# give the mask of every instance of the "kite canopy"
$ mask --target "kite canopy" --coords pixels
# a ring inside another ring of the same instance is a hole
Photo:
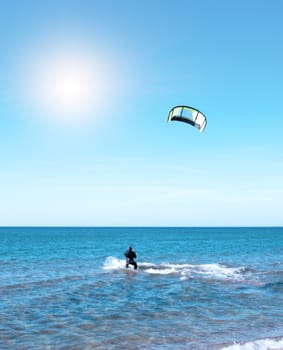
[[[174,106],[170,111],[168,117],[168,122],[174,121],[179,121],[187,123],[197,128],[201,132],[203,132],[206,126],[207,122],[206,118],[204,114],[198,110],[192,107],[186,106]]]

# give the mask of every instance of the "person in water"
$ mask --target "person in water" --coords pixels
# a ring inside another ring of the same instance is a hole
[[[134,259],[137,257],[135,251],[132,250],[132,247],[129,247],[127,251],[124,254],[126,258],[126,268],[130,267],[129,266],[129,264],[133,265],[135,270],[137,269],[137,264]]]

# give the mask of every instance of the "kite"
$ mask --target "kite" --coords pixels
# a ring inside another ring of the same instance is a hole
[[[201,132],[203,132],[206,126],[207,122],[207,120],[204,114],[197,109],[192,107],[186,106],[175,106],[170,110],[167,121],[169,122],[174,121],[178,121],[186,123],[191,125],[192,126],[197,128]]]

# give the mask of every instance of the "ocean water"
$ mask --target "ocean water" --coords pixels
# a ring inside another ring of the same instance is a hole
[[[0,232],[0,349],[39,349],[156,350],[221,349],[235,350],[242,349],[283,349],[283,228],[61,228],[18,228],[1,227]],[[126,269],[123,254],[130,244],[137,253],[138,270]]]

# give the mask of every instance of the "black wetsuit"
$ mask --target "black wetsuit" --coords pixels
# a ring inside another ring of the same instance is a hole
[[[130,248],[124,253],[126,257],[126,268],[130,267],[129,266],[129,264],[133,265],[135,270],[137,269],[137,264],[134,260],[136,257],[136,253]]]

